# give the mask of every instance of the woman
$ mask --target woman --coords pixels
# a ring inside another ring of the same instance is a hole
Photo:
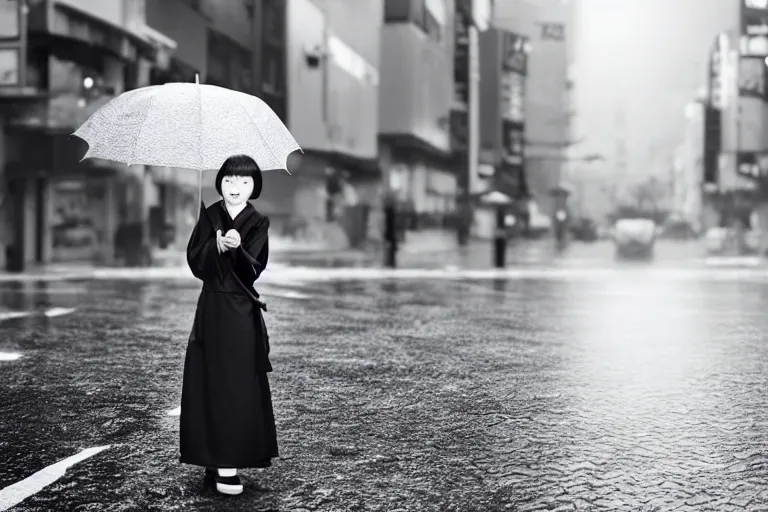
[[[254,160],[240,154],[227,159],[218,172],[214,186],[223,199],[203,210],[187,247],[187,260],[193,273],[203,284],[186,353],[183,381],[180,424],[180,462],[206,467],[206,480],[213,480],[219,493],[233,495],[242,493],[243,488],[236,469],[271,466],[271,458],[278,456],[275,424],[267,375],[272,369],[269,359],[269,340],[262,314],[266,308],[252,287],[267,264],[269,219],[258,213],[248,200],[258,198],[262,189],[261,172]]]

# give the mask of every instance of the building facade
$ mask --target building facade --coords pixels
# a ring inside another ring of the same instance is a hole
[[[687,105],[684,112],[686,120],[682,143],[678,149],[673,170],[672,212],[677,218],[687,221],[698,233],[709,219],[703,218],[704,168],[704,161],[706,100],[702,98],[691,102]]]
[[[446,0],[386,0],[382,30],[381,81],[379,114],[380,162],[387,188],[396,196],[404,210],[413,214],[411,227],[442,227],[456,208],[456,160],[452,152],[451,123],[451,109],[454,102],[454,64],[456,8],[453,1]]]
[[[260,200],[260,210],[269,215],[276,232],[293,236],[340,237],[353,245],[366,237],[367,216],[376,195],[374,186],[378,181],[377,154],[380,36],[383,14],[383,0],[349,3],[326,0],[287,0],[285,8],[286,68],[286,124],[304,151],[288,164],[292,174],[279,171],[264,174],[265,192]]]
[[[529,41],[531,50],[527,63],[525,106],[525,175],[535,209],[553,216],[555,212],[555,201],[550,192],[562,183],[563,174],[572,140],[570,125],[572,116],[570,92],[569,70],[572,53],[569,47],[571,37],[573,1],[553,0],[510,0],[494,3],[493,24],[499,29],[525,37]]]
[[[0,155],[3,179],[4,255],[7,267],[17,271],[28,265],[79,260],[112,262],[116,252],[115,235],[120,224],[129,222],[136,213],[128,206],[135,204],[143,171],[102,161],[80,162],[86,146],[69,135],[95,110],[123,91],[148,84],[150,70],[157,59],[157,49],[145,34],[144,0],[40,0],[3,3],[3,15],[16,16],[17,23],[3,24],[6,34],[0,34],[0,62],[4,67],[0,95],[4,154]]]
[[[480,91],[480,168],[490,170],[485,176],[486,184],[484,188],[498,190],[516,202],[525,202],[528,198],[525,161],[525,129],[526,115],[525,106],[529,43],[526,36],[502,30],[491,28],[480,35],[480,68],[481,72]],[[479,209],[476,214],[475,231],[477,236],[484,238],[490,237],[495,229],[496,212],[492,209]],[[519,216],[519,222],[527,222],[527,217]]]

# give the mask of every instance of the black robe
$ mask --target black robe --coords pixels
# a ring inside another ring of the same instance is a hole
[[[209,467],[236,468],[267,467],[278,453],[274,416],[267,373],[273,370],[269,358],[269,340],[262,313],[266,309],[252,285],[268,263],[268,218],[259,214],[249,202],[233,221],[223,202],[219,201],[208,208],[203,207],[187,248],[187,261],[194,275],[204,281],[186,351],[183,379],[180,424],[180,462]],[[216,229],[224,234],[234,227],[241,235],[241,247],[219,254],[216,244]]]

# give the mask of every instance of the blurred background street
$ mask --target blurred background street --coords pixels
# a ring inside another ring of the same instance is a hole
[[[85,142],[69,135],[93,113],[123,91],[177,81],[217,85],[259,96],[281,117],[305,151],[289,158],[288,171],[267,171],[258,210],[270,217],[273,261],[320,259],[340,253],[381,266],[409,265],[409,254],[440,239],[439,250],[455,255],[485,246],[490,266],[510,265],[520,247],[552,239],[562,246],[611,239],[617,219],[642,218],[654,221],[659,236],[696,242],[701,256],[762,257],[766,245],[762,158],[768,128],[756,113],[767,107],[762,89],[768,42],[761,31],[765,9],[749,0],[693,2],[606,2],[602,0],[373,0],[349,5],[339,0],[101,0],[2,0],[0,14],[0,269],[19,274],[59,263],[111,267],[183,266],[185,247],[198,207],[198,174],[185,169],[121,164],[96,159],[83,161]],[[702,14],[686,32],[656,30],[660,23],[683,23],[690,11]],[[211,171],[203,175],[202,196],[207,205],[217,200]],[[656,32],[653,39],[626,37],[626,27],[638,25]]]
[[[294,510],[469,511],[520,510],[693,511],[768,510],[765,396],[768,391],[765,344],[768,266],[768,0],[0,0],[0,510]],[[186,266],[185,251],[200,205],[218,201],[213,172],[82,159],[88,147],[71,134],[100,108],[125,91],[194,80],[259,96],[279,116],[304,150],[289,157],[286,170],[267,170],[256,209],[270,218],[270,262],[257,287],[268,303],[275,371],[272,378],[282,458],[268,471],[248,471],[244,496],[225,502],[202,491],[200,473],[177,463],[178,409],[183,357],[199,287]]]

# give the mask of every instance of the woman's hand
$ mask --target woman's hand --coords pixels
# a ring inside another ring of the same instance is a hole
[[[221,230],[217,230],[216,235],[216,242],[218,251],[220,254],[228,250],[228,248],[224,245],[223,241],[224,239],[222,235]]]
[[[241,242],[241,238],[239,232],[234,229],[230,229],[222,239],[223,244],[229,249],[235,249],[240,246]]]

